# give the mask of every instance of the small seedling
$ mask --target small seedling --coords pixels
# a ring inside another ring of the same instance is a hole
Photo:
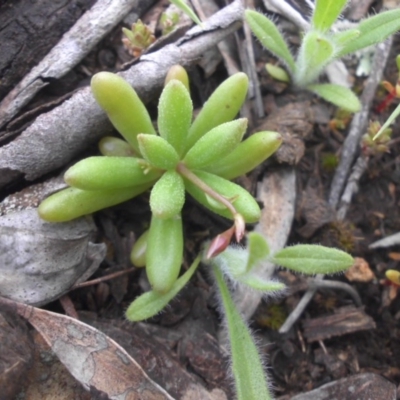
[[[285,289],[285,285],[279,281],[261,278],[257,272],[261,262],[267,261],[280,265],[293,271],[310,275],[320,273],[325,274],[341,272],[349,268],[354,262],[353,258],[345,252],[339,250],[316,245],[299,245],[286,248],[274,254],[270,254],[269,246],[260,234],[253,232],[248,235],[248,243],[247,248],[230,246],[218,255],[210,258],[209,253],[210,244],[203,254],[202,262],[210,267],[215,281],[220,299],[220,310],[225,319],[230,345],[231,364],[235,383],[236,392],[238,400],[248,400],[271,399],[267,377],[265,373],[261,356],[249,329],[236,308],[228,286],[243,285],[267,295],[273,295]],[[126,313],[128,320],[139,321],[154,315],[162,310],[190,278],[193,274],[200,260],[199,256],[185,274],[174,283],[174,288],[167,296],[153,291],[145,293],[137,298],[130,306]]]
[[[382,41],[400,29],[400,9],[386,11],[361,21],[355,28],[339,31],[331,28],[348,2],[348,0],[316,0],[311,20],[311,27],[303,36],[296,60],[292,54],[286,41],[273,21],[261,14],[252,10],[245,10],[245,18],[255,36],[259,39],[263,46],[284,63],[294,85],[312,92],[343,109],[353,112],[359,111],[361,106],[357,97],[350,89],[334,84],[321,84],[316,82],[324,70],[332,61]],[[272,72],[277,79],[281,78],[273,71],[280,67],[273,68],[267,67],[270,73]]]
[[[245,223],[256,223],[260,216],[260,209],[255,199],[244,189],[230,180],[247,173],[277,150],[282,140],[278,133],[266,131],[255,133],[242,142],[247,126],[247,120],[243,118],[233,120],[239,111],[246,97],[249,78],[243,73],[238,73],[229,78],[216,89],[192,124],[193,107],[189,91],[188,75],[182,67],[176,66],[170,70],[158,104],[158,134],[154,128],[148,112],[134,90],[123,78],[108,72],[97,73],[92,79],[91,86],[94,97],[125,140],[109,137],[100,142],[101,156],[90,157],[79,162],[66,171],[64,178],[70,187],[52,195],[41,203],[38,210],[41,217],[47,221],[60,222],[67,221],[128,200],[152,188],[150,196],[150,207],[152,215],[149,231],[135,243],[131,257],[132,262],[138,266],[144,266],[153,291],[166,295],[176,290],[183,257],[183,236],[181,211],[184,204],[186,191],[201,204],[215,213],[234,221],[225,248],[234,234],[239,242],[244,235]]]
[[[121,29],[126,37],[122,39],[124,45],[131,55],[135,57],[139,57],[142,53],[145,50],[155,41],[155,37],[152,32],[147,25],[146,25],[139,19],[136,23],[132,24],[132,26],[130,30],[124,27]]]

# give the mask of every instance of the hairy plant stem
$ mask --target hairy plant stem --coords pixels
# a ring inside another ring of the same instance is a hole
[[[223,205],[231,212],[234,219],[239,214],[231,202],[227,199],[218,193],[199,178],[190,170],[186,166],[183,162],[179,162],[176,168],[177,172],[189,180],[198,187],[205,193]]]

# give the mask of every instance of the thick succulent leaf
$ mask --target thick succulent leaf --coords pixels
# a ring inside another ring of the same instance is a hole
[[[182,220],[180,215],[174,217],[169,219],[159,219],[153,215],[151,221],[148,239],[147,238],[146,261],[146,273],[153,290],[160,293],[165,293],[169,292],[176,281],[180,271],[183,258],[183,243]]]
[[[189,169],[201,169],[217,161],[231,153],[238,145],[240,143],[247,128],[247,118],[242,118],[222,124],[212,129],[197,141],[194,145],[187,153],[183,161]]]
[[[302,244],[288,247],[276,253],[272,258],[273,262],[290,270],[307,274],[329,274],[344,271],[352,266],[355,260],[348,254],[343,251],[334,248],[330,248],[318,245],[314,245]]]
[[[285,40],[274,22],[258,12],[251,10],[245,10],[245,19],[253,33],[265,48],[285,63],[292,75],[295,72],[296,66],[292,55]]]
[[[400,9],[395,9],[393,10],[386,11],[361,21],[357,28],[360,32],[359,36],[353,40],[349,42],[338,52],[337,57],[341,57],[347,54],[353,53],[356,51],[383,41],[392,34],[396,33],[400,28]]]
[[[282,68],[277,66],[270,63],[266,63],[265,67],[267,72],[276,80],[287,83],[291,82],[290,81],[290,77],[286,71]]]
[[[357,96],[349,89],[345,87],[334,84],[312,84],[314,85],[309,85],[305,88],[311,91],[319,96],[325,100],[337,106],[338,107],[353,113],[360,111],[361,107],[361,104]]]
[[[178,154],[171,144],[168,143],[165,139],[155,135],[139,134],[138,136],[138,140],[140,151],[143,156],[153,167],[162,169],[167,170],[175,168],[179,161],[179,156]]]
[[[167,76],[166,76],[164,85],[166,86],[170,81],[175,79],[183,83],[189,93],[190,93],[189,80],[188,74],[187,73],[185,69],[181,66],[177,64],[178,65],[173,65],[168,71]]]
[[[168,304],[188,282],[198,267],[200,261],[200,257],[197,257],[188,270],[175,282],[170,290],[166,293],[161,293],[153,290],[143,294],[133,301],[126,311],[126,316],[128,320],[136,322],[144,320],[152,317],[164,309]]]
[[[165,171],[163,176],[158,180],[151,191],[150,202],[151,211],[155,217],[163,219],[169,219],[180,213],[184,204],[185,198],[185,186],[182,178],[175,170]]]
[[[107,156],[130,157],[135,155],[133,148],[124,140],[114,137],[105,137],[100,140],[98,147],[102,155]]]
[[[248,272],[259,265],[260,262],[266,259],[270,252],[268,244],[264,237],[260,234],[256,232],[252,232],[248,234],[248,258],[246,268],[246,272]]]
[[[192,120],[193,105],[189,93],[184,84],[179,81],[174,79],[169,82],[164,88],[159,100],[158,109],[158,126],[159,134],[173,146],[179,155],[183,154],[185,147],[185,143]]]
[[[162,171],[153,169],[147,172],[144,168],[142,159],[131,157],[119,157],[93,156],[80,161],[68,169],[64,175],[64,179],[67,184],[74,187],[85,190],[106,190],[126,188],[144,184],[150,182],[154,181],[161,176]]]
[[[152,186],[153,182],[129,188],[113,190],[88,191],[75,188],[68,188],[60,191],[46,198],[39,206],[38,211],[41,218],[50,222],[65,222],[100,210],[126,201],[142,193]]]
[[[209,172],[229,180],[248,173],[272,155],[280,146],[282,142],[282,138],[279,133],[270,131],[264,131],[255,133],[238,145],[229,155],[206,167],[204,169]]]
[[[338,18],[343,9],[347,5],[348,0],[316,0],[315,7],[311,22],[314,29],[324,32],[330,29],[333,24]]]
[[[336,51],[332,40],[315,31],[310,31],[303,38],[297,61],[297,69],[294,78],[294,82],[298,87],[303,87],[315,81],[323,70],[334,58]]]
[[[146,230],[135,242],[132,248],[130,256],[130,259],[133,265],[137,267],[144,267],[146,264],[146,258],[147,242],[149,231],[150,230]]]
[[[230,345],[230,352],[232,360],[232,371],[234,376],[236,393],[238,400],[257,400],[261,399],[268,400],[273,400],[268,388],[267,378],[265,374],[259,352],[252,338],[250,331],[237,310],[233,301],[231,295],[221,272],[217,266],[213,265],[213,269],[222,302],[224,312],[227,325]]]
[[[237,212],[241,214],[247,223],[253,223],[259,220],[261,212],[257,202],[244,188],[234,183],[204,171],[193,171],[197,177],[216,192],[228,199],[232,199],[234,200],[233,204]],[[220,204],[216,205],[217,201],[211,202],[209,201],[209,197],[201,189],[186,178],[184,178],[185,183],[185,187],[189,194],[205,207],[218,214],[229,219],[233,219],[233,216],[227,208],[221,208]]]
[[[212,129],[226,122],[232,121],[238,113],[246,98],[248,87],[248,78],[246,74],[240,72],[233,75],[220,84],[210,97],[206,102],[190,128],[186,144],[186,151],[190,149],[201,137]]]
[[[147,110],[133,88],[121,77],[115,74],[108,72],[100,72],[93,76],[91,82],[91,86],[92,92],[97,102],[107,114],[110,120],[114,126],[128,142],[138,154],[139,150],[136,136],[140,133],[154,134],[156,133]]]

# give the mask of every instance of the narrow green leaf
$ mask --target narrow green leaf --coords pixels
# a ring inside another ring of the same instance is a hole
[[[395,9],[393,10],[386,11],[361,21],[357,28],[360,32],[359,36],[350,42],[349,42],[338,52],[337,57],[341,57],[347,54],[353,53],[356,51],[383,41],[392,34],[393,34],[400,29],[400,9]]]
[[[281,282],[272,280],[267,280],[257,275],[252,273],[245,274],[235,277],[239,282],[253,289],[264,293],[268,295],[269,294],[276,293],[286,289],[286,285]]]
[[[170,81],[163,90],[159,100],[158,109],[158,128],[160,136],[164,138],[167,142],[173,146],[179,155],[183,154],[185,147],[186,140],[192,120],[193,105],[189,93],[184,84],[175,79]]]
[[[297,60],[297,69],[294,78],[294,82],[298,87],[303,87],[315,81],[327,65],[334,59],[335,53],[334,45],[331,39],[324,37],[321,33],[313,31],[309,31],[304,37],[300,48]]]
[[[200,262],[201,257],[198,256],[187,271],[174,283],[171,289],[167,293],[163,294],[153,290],[143,294],[134,300],[128,308],[126,314],[127,319],[135,322],[144,320],[152,317],[161,311],[179,292],[188,282],[196,270]]]
[[[254,268],[262,261],[266,259],[270,252],[268,244],[264,237],[260,234],[256,232],[252,232],[248,234],[248,258],[246,266],[246,272],[250,271]]]
[[[204,168],[207,171],[214,174],[229,180],[248,173],[272,155],[280,146],[282,142],[282,138],[279,133],[270,131],[265,131],[252,134],[251,136],[239,144],[229,155],[210,165]]]
[[[261,212],[257,202],[245,189],[238,185],[227,180],[206,172],[197,170],[198,171],[193,171],[197,177],[218,193],[228,199],[234,199],[233,205],[236,209],[243,217],[247,223],[253,223],[259,220]],[[217,214],[229,219],[234,219],[231,213],[227,208],[222,209],[214,206],[215,205],[209,203],[206,194],[201,189],[186,178],[184,177],[185,187],[189,194],[197,200],[201,204]]]
[[[130,260],[134,266],[139,267],[144,267],[146,264],[146,258],[147,242],[149,231],[150,230],[146,230],[135,242],[132,248],[130,256]]]
[[[135,156],[135,153],[132,147],[124,140],[115,137],[111,137],[103,137],[98,144],[101,154],[105,156],[131,157]]]
[[[169,292],[176,281],[180,271],[183,257],[183,243],[182,220],[180,215],[174,217],[169,219],[159,219],[153,215],[151,221],[148,239],[147,238],[146,261],[146,273],[153,290],[160,293],[165,293]]]
[[[334,84],[312,84],[314,85],[309,85],[305,88],[311,91],[319,96],[325,100],[337,106],[338,107],[353,113],[360,111],[361,107],[361,104],[357,96],[349,89],[345,87]]]
[[[53,194],[40,203],[38,210],[39,216],[43,219],[50,222],[62,222],[69,221],[74,219],[126,201],[142,193],[152,186],[153,182],[129,188],[114,190],[88,191],[75,188],[68,188]]]
[[[314,29],[324,32],[330,29],[333,24],[339,17],[343,9],[347,5],[348,0],[316,0],[315,7],[311,22]]]
[[[171,170],[165,172],[161,178],[156,183],[152,189],[150,197],[150,207],[154,216],[161,219],[166,219],[174,217],[181,212],[185,199],[185,186],[182,178],[175,170]]]
[[[348,254],[343,251],[334,248],[330,248],[318,245],[312,245],[302,244],[288,247],[276,253],[272,258],[274,263],[294,271],[306,274],[329,274],[344,271],[352,266],[355,260]]]
[[[143,160],[133,157],[119,157],[93,156],[80,161],[71,167],[65,172],[64,177],[65,182],[71,186],[85,190],[106,190],[126,188],[147,183],[148,182],[153,182],[161,176],[161,171],[153,169],[146,171],[143,165]]]
[[[335,33],[332,37],[333,40],[336,45],[340,48],[359,37],[361,32],[357,29],[351,29],[343,31],[342,31]]]
[[[221,83],[206,102],[191,126],[189,132],[186,145],[186,151],[190,149],[201,137],[212,129],[226,122],[232,121],[238,113],[246,98],[248,87],[248,78],[246,74],[240,72],[233,75]]]
[[[179,156],[175,149],[165,139],[155,135],[139,134],[137,138],[138,140],[140,151],[143,156],[153,167],[162,169],[166,170],[175,168],[179,161]]]
[[[221,298],[227,323],[232,361],[232,369],[235,381],[236,396],[238,400],[271,400],[272,398],[268,388],[267,378],[265,373],[259,352],[252,338],[249,330],[240,315],[235,306],[221,272],[217,266],[213,265],[213,270]]]
[[[138,154],[139,150],[136,136],[140,133],[154,134],[156,133],[146,108],[130,84],[121,77],[115,74],[108,72],[99,72],[92,77],[91,84],[92,93],[97,102],[106,113],[114,126],[128,142]]]
[[[238,145],[242,139],[247,127],[247,118],[242,118],[219,125],[211,130],[199,139],[187,153],[183,161],[189,169],[198,169],[203,168],[217,161],[231,153]]]
[[[191,20],[197,24],[197,25],[202,26],[202,24],[200,20],[193,10],[192,9],[186,2],[185,0],[170,0],[170,2],[180,9],[182,11],[190,18],[193,19]]]
[[[400,114],[400,103],[396,108],[391,114],[385,122],[381,127],[373,139],[374,140],[378,139],[387,128],[389,128],[389,127]]]
[[[253,33],[265,48],[285,63],[291,74],[295,73],[296,67],[293,57],[282,35],[274,23],[269,19],[263,15],[253,10],[245,10],[245,19]]]

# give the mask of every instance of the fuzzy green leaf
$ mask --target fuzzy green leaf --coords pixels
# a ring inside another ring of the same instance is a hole
[[[299,52],[297,62],[297,69],[294,77],[294,81],[297,86],[302,87],[315,81],[326,66],[334,59],[335,53],[334,45],[330,39],[315,31],[309,31],[304,37]]]
[[[268,244],[264,237],[260,234],[256,232],[251,232],[248,236],[248,258],[246,267],[246,271],[249,272],[254,268],[262,261],[266,259],[270,252]]]
[[[169,219],[159,219],[153,215],[151,221],[148,239],[147,238],[146,261],[146,273],[153,290],[160,293],[165,293],[169,292],[176,281],[180,271],[183,257],[183,243],[182,220],[180,215],[174,217]]]
[[[349,89],[345,87],[334,84],[312,84],[314,85],[309,85],[305,88],[311,91],[319,96],[325,100],[337,106],[338,107],[353,113],[360,111],[361,107],[361,103],[355,94]]]
[[[344,46],[348,43],[354,40],[359,37],[361,32],[357,29],[348,29],[350,30],[341,31],[334,34],[332,38],[333,38],[334,43],[340,48]]]
[[[138,140],[140,151],[143,156],[153,167],[162,169],[167,170],[175,168],[179,161],[179,156],[178,154],[171,144],[168,143],[165,139],[155,135],[139,134],[137,138]]]
[[[282,138],[279,133],[270,131],[264,131],[255,133],[238,145],[229,155],[210,165],[204,168],[207,171],[214,174],[229,180],[248,173],[272,155],[280,146],[282,142]]]
[[[330,29],[333,24],[339,17],[343,9],[347,5],[348,0],[316,0],[315,7],[311,22],[314,29],[324,32]]]
[[[130,157],[135,155],[133,148],[124,140],[114,137],[105,137],[100,140],[98,147],[102,155],[107,156]]]
[[[238,145],[242,139],[247,127],[247,118],[242,118],[222,124],[212,129],[197,141],[194,145],[187,153],[183,161],[189,169],[199,169],[207,166],[217,161],[231,153]]]
[[[269,19],[263,15],[253,10],[245,10],[245,19],[253,33],[265,48],[285,63],[291,74],[295,73],[296,66],[292,55],[282,35],[274,23]]]
[[[174,79],[169,82],[162,91],[158,106],[158,127],[160,135],[172,145],[180,156],[183,154],[188,133],[192,120],[193,105],[189,93],[184,84],[179,81]]]
[[[180,213],[184,204],[185,198],[185,186],[182,178],[175,170],[171,170],[165,172],[161,178],[156,183],[151,191],[150,200],[150,207],[154,216],[161,219],[166,219],[171,218]]]
[[[355,260],[348,254],[343,251],[318,245],[311,245],[303,244],[287,247],[273,255],[273,262],[290,270],[307,274],[329,274],[344,271],[352,266]]]
[[[155,130],[152,124],[151,119],[146,108],[130,84],[121,77],[115,74],[108,72],[101,72],[96,74],[92,77],[91,84],[92,92],[97,102],[107,114],[110,120],[114,126],[128,142],[138,154],[139,150],[136,136],[140,133],[155,134]]]
[[[186,151],[190,149],[201,137],[212,129],[226,122],[232,121],[238,113],[246,98],[248,86],[248,78],[246,74],[240,72],[233,75],[221,83],[206,102],[190,128],[186,145]]]
[[[221,298],[227,324],[232,362],[232,369],[234,377],[237,400],[272,400],[268,387],[267,380],[263,367],[259,352],[251,336],[250,332],[236,308],[221,272],[217,266],[213,265],[213,270]]]
[[[144,170],[143,161],[144,160],[132,157],[117,157],[93,156],[80,161],[68,169],[64,176],[65,182],[74,187],[85,190],[106,190],[126,188],[154,181],[161,176],[161,171],[153,169],[147,172]]]
[[[68,188],[53,194],[39,204],[38,212],[41,218],[50,222],[62,222],[69,221],[74,219],[126,201],[142,193],[152,186],[153,182],[129,188],[114,190],[110,190],[88,191],[75,188]]]
[[[180,9],[182,11],[188,16],[192,19],[192,21],[196,23],[197,25],[202,26],[202,24],[200,20],[192,9],[186,2],[185,0],[170,0],[170,2]]]
[[[257,275],[252,273],[242,275],[235,277],[237,281],[251,288],[266,294],[276,293],[281,291],[285,289],[286,285],[281,282],[272,280],[267,280]]]
[[[338,52],[337,57],[341,57],[347,54],[353,53],[356,51],[383,41],[392,34],[393,34],[400,29],[400,9],[396,9],[392,10],[386,11],[361,21],[357,28],[360,32],[360,36],[349,42]]]
[[[247,223],[253,223],[259,220],[261,212],[257,202],[244,188],[234,183],[204,171],[193,171],[197,177],[210,187],[216,192],[228,199],[232,199],[234,200],[233,204],[237,211],[237,212],[241,214]],[[208,201],[208,197],[200,188],[184,177],[185,187],[191,196],[204,206],[217,214],[229,219],[234,219],[229,209],[216,207]]]
[[[179,292],[188,282],[196,270],[199,264],[201,258],[197,257],[188,270],[176,281],[168,292],[163,294],[153,290],[143,294],[133,301],[126,311],[126,316],[128,320],[136,322],[144,320],[152,317],[161,311]]]
[[[149,231],[150,230],[146,230],[135,242],[132,248],[130,256],[130,260],[134,266],[139,267],[144,267],[146,264],[146,258],[147,242]]]

